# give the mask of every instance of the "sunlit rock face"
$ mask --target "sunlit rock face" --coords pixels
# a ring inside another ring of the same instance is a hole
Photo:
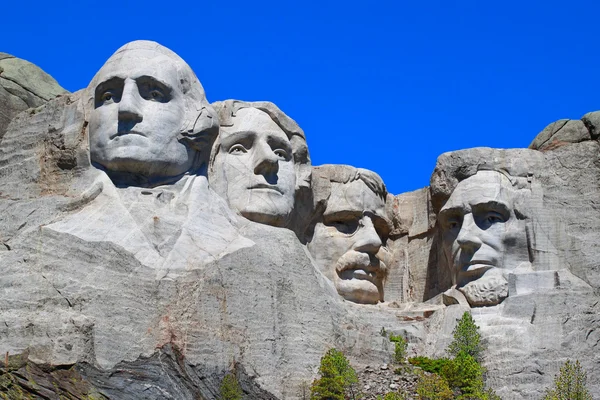
[[[386,262],[390,262],[387,256],[389,252],[385,247],[390,231],[390,221],[386,214],[385,203],[387,192],[381,178],[373,172],[348,166],[328,165],[315,168],[314,174],[328,183],[326,192],[318,195],[327,198],[326,206],[321,215],[316,216],[308,240],[307,248],[321,271],[334,285],[340,296],[347,300],[358,303],[373,304],[384,300],[384,286],[388,273]]]
[[[589,113],[579,121],[558,121],[540,133],[529,149],[468,149],[440,155],[428,188],[393,196],[375,172],[339,164],[311,167],[306,138],[300,127],[272,103],[229,100],[209,104],[196,74],[179,56],[155,42],[137,41],[124,46],[107,60],[86,89],[55,98],[13,117],[0,144],[0,350],[8,355],[16,386],[40,381],[39,394],[50,398],[57,393],[129,399],[145,398],[216,399],[223,375],[235,371],[248,399],[296,399],[316,375],[321,356],[332,346],[344,351],[356,367],[389,362],[394,349],[381,330],[407,337],[410,355],[444,356],[457,319],[465,311],[471,311],[488,346],[483,356],[489,383],[502,398],[539,399],[565,359],[579,359],[590,378],[600,376],[596,348],[599,337],[600,248],[598,198],[600,183],[599,113]],[[600,381],[588,379],[592,394],[600,396]]]
[[[443,251],[454,278],[455,283],[472,306],[494,305],[499,303],[508,296],[508,281],[504,270],[530,270],[529,248],[527,240],[525,215],[515,209],[518,194],[512,183],[518,186],[518,180],[497,171],[487,171],[483,170],[460,182],[454,190],[439,214],[439,223],[442,230],[442,241]]]
[[[298,191],[310,185],[310,161],[304,133],[296,123],[273,104],[265,102],[248,103],[234,100],[214,104],[219,114],[221,127],[219,135],[213,149],[209,175],[211,187],[225,199],[231,208],[249,220],[278,227],[290,227]]]
[[[213,110],[208,104],[201,84],[192,70],[179,56],[157,43],[137,40],[124,46],[108,59],[92,80],[87,90],[91,106],[89,128],[90,156],[92,163],[114,175],[113,180],[120,184],[134,182],[149,185],[170,178],[178,177],[200,167],[201,161],[207,159],[211,143],[218,130],[218,122]],[[192,145],[192,141],[204,142],[202,147]]]

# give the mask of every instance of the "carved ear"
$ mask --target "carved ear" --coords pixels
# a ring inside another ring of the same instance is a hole
[[[181,133],[191,147],[197,151],[209,151],[219,131],[219,123],[217,115],[213,108],[209,104],[201,107],[200,111],[195,116],[195,118],[189,120],[186,129]]]

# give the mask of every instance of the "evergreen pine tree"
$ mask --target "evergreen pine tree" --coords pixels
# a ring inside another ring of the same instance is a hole
[[[481,343],[481,337],[478,330],[479,328],[475,323],[470,313],[469,312],[465,312],[455,328],[453,332],[453,340],[448,348],[448,353],[454,357],[458,356],[461,352],[467,354],[473,357],[477,362],[481,362],[481,354],[483,351],[483,347]]]
[[[233,373],[228,373],[223,379],[220,386],[220,400],[242,400],[242,391],[238,381],[236,377]]]
[[[560,369],[560,371],[556,376],[554,380],[554,387],[548,390],[543,400],[592,400],[592,396],[586,386],[587,375],[582,369],[578,359],[574,364],[568,359]]]
[[[357,390],[358,380],[356,373],[343,353],[335,349],[331,349],[322,357],[319,372],[321,377],[313,382],[311,389],[311,400],[344,400],[346,396],[350,399],[355,399],[359,395]]]

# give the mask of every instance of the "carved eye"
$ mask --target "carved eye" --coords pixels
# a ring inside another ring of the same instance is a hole
[[[492,212],[491,212],[487,215],[486,222],[489,222],[487,223],[492,224],[500,222],[504,222],[504,220],[503,216],[498,213]]]
[[[160,90],[156,89],[155,89],[150,92],[150,95],[153,100],[162,101],[165,97],[165,96]]]
[[[242,154],[247,153],[247,149],[242,145],[240,144],[236,144],[232,146],[231,146],[229,150],[229,154],[239,155]]]
[[[456,216],[451,216],[449,217],[444,219],[443,217],[442,222],[442,226],[444,230],[449,231],[456,231],[460,229],[462,224],[460,218]]]
[[[274,150],[274,152],[279,158],[283,160],[287,160],[288,158],[288,154],[285,150],[281,149],[278,149]]]
[[[108,91],[107,91],[103,93],[101,97],[101,102],[105,104],[108,103],[112,103],[113,101],[113,96],[112,92]]]
[[[359,226],[359,221],[357,220],[339,220],[335,221],[332,221],[328,223],[328,225],[334,227],[340,232],[346,234],[352,234],[356,232]]]

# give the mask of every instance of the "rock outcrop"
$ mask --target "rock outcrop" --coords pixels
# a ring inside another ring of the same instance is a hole
[[[488,382],[504,399],[539,398],[564,360],[577,358],[588,373],[591,392],[600,396],[600,361],[596,348],[600,339],[599,191],[600,177],[599,113],[588,113],[579,121],[561,120],[542,131],[528,149],[468,149],[440,155],[428,188],[397,195],[389,194],[377,173],[348,166],[311,166],[304,131],[272,103],[227,101],[210,104],[195,73],[175,53],[153,42],[137,41],[120,48],[101,69],[88,88],[71,94],[23,84],[21,92],[45,101],[13,117],[14,107],[3,101],[1,110],[11,121],[0,143],[0,352],[7,355],[0,386],[9,395],[22,392],[45,397],[71,396],[119,399],[216,399],[222,377],[234,372],[247,399],[296,399],[315,377],[321,356],[332,346],[342,350],[360,371],[391,361],[393,346],[381,331],[403,335],[409,342],[408,355],[444,356],[458,317],[470,310],[483,334]],[[384,383],[396,386],[393,376]]]
[[[53,78],[38,67],[31,63],[8,54],[4,53],[0,53],[0,140],[1,140],[11,120],[20,112],[29,108],[35,108],[40,106],[59,95],[63,95],[67,93]]]

